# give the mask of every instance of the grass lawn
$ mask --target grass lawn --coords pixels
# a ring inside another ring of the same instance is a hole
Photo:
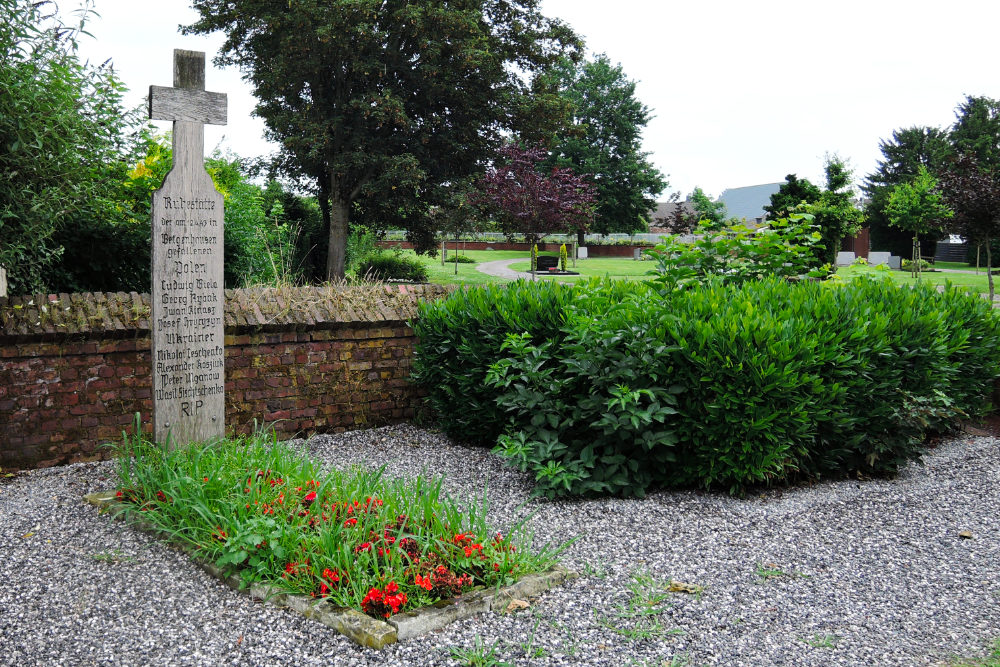
[[[948,282],[960,287],[980,293],[988,293],[987,277],[984,271],[978,275],[971,273],[939,272],[925,272],[921,274],[921,281],[935,285],[942,285]],[[852,265],[852,266],[838,268],[837,275],[843,278],[848,279],[864,275],[882,276],[887,277],[897,283],[910,285],[915,282],[908,271],[891,270],[887,271],[881,271],[869,266]],[[1000,276],[995,276],[995,284],[1000,288]]]
[[[539,278],[558,280],[562,282],[574,282],[581,279],[585,280],[594,277],[606,277],[633,280],[645,280],[649,278],[645,273],[655,267],[655,263],[648,261],[639,261],[629,258],[590,258],[582,260],[577,260],[575,269],[571,260],[567,262],[567,270],[580,272],[578,276],[568,275],[547,276],[539,273]],[[528,260],[512,264],[508,267],[513,270],[527,272],[530,268],[530,258]]]
[[[584,260],[577,260],[575,269],[571,259],[568,263],[568,269],[578,271],[580,276],[539,276],[539,278],[559,280],[563,282],[570,282],[595,276],[641,280],[646,278],[645,273],[655,266],[653,262],[641,262],[628,258],[589,258]],[[476,270],[477,264],[460,263],[456,266],[454,262],[441,263],[440,254],[429,256],[418,254],[417,259],[427,267],[429,282],[440,284],[472,284],[501,283],[506,281],[501,278],[487,275]],[[530,258],[526,251],[460,251],[461,255],[467,256],[479,263],[512,259],[522,259],[522,262],[516,262],[509,267],[513,270],[525,272],[525,278],[529,277]],[[404,250],[404,254],[414,257],[413,250]],[[554,253],[541,253],[547,255],[554,255]]]
[[[575,269],[569,261],[568,268],[580,272],[578,276],[550,276],[538,275],[540,279],[572,282],[593,277],[607,277],[630,280],[647,280],[646,273],[656,265],[651,261],[636,261],[630,258],[589,258],[577,261]],[[454,262],[441,263],[440,255],[415,255],[412,250],[404,250],[404,254],[415,257],[427,267],[429,282],[440,284],[481,284],[506,282],[504,279],[479,272],[475,263],[460,263],[456,266]],[[921,281],[935,285],[942,285],[947,282],[980,293],[988,293],[987,277],[983,269],[978,275],[974,273],[975,268],[961,262],[937,262],[936,268],[963,270],[971,273],[939,272],[926,272],[922,274]],[[470,251],[459,252],[478,263],[514,259],[522,260],[508,265],[511,270],[524,272],[525,278],[529,278],[530,259],[526,251]],[[881,271],[869,266],[854,265],[837,269],[837,275],[844,279],[867,275],[882,276],[901,284],[912,284],[914,280],[908,271],[891,270]],[[995,276],[996,287],[1000,290],[1000,276]]]

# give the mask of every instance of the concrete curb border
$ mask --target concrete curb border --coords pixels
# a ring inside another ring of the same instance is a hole
[[[324,600],[317,600],[307,596],[290,594],[265,584],[253,584],[247,589],[240,589],[241,580],[239,575],[198,558],[195,551],[177,543],[171,544],[188,554],[195,563],[211,576],[220,580],[233,589],[248,594],[253,598],[283,608],[288,608],[330,627],[359,645],[378,650],[390,644],[420,636],[443,627],[452,622],[490,611],[502,612],[511,601],[534,597],[579,575],[558,565],[547,571],[523,576],[511,586],[494,589],[475,589],[459,597],[441,601],[433,605],[397,614],[384,621],[377,620],[357,610],[336,606]],[[88,494],[83,498],[89,503],[144,532],[161,533],[154,525],[140,519],[126,517],[124,511],[127,505],[118,501],[113,490]]]

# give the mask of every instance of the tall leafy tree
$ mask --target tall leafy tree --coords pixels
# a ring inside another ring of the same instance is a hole
[[[710,197],[699,187],[695,187],[687,198],[701,221],[707,220],[717,225],[721,225],[724,221],[726,216],[726,207],[724,203],[720,201],[712,201]]]
[[[1000,166],[1000,101],[983,96],[969,96],[956,108],[956,120],[951,129],[949,137],[955,153],[973,156],[981,168],[995,168]]]
[[[510,237],[518,234],[526,236],[532,244],[540,237],[550,233],[573,231],[585,231],[593,219],[595,196],[592,188],[585,179],[574,174],[570,169],[557,167],[546,173],[540,170],[548,155],[543,148],[524,149],[509,143],[499,151],[505,163],[491,169],[476,184],[475,202],[491,212],[498,220],[501,230]]]
[[[280,163],[288,173],[307,176],[313,182],[329,231],[327,278],[343,276],[346,237],[351,218],[405,225],[419,249],[432,247],[431,207],[446,197],[448,183],[477,172],[523,112],[530,90],[526,79],[579,49],[580,41],[565,24],[540,15],[539,0],[428,0],[416,3],[403,0],[193,0],[201,19],[184,29],[188,33],[225,32],[227,37],[216,64],[239,66],[259,101],[254,112],[264,119],[268,135],[281,146]]]
[[[788,174],[785,181],[776,193],[771,195],[769,204],[763,207],[767,213],[769,219],[787,218],[798,207],[803,204],[812,204],[820,198],[821,192],[820,188],[812,183],[807,179],[798,179],[795,174]]]
[[[0,0],[0,253],[0,265],[7,267],[10,293],[65,290],[127,288],[136,267],[108,261],[120,257],[148,238],[120,208],[121,191],[141,123],[122,103],[123,88],[109,66],[91,66],[79,60],[76,43],[83,31],[87,11],[76,25],[66,25],[55,12],[54,4],[29,0]]]
[[[952,215],[951,211],[943,202],[943,197],[938,188],[938,182],[922,164],[918,169],[918,174],[911,182],[898,185],[892,191],[885,211],[891,224],[913,233],[913,247],[911,257],[911,271],[918,280],[921,272],[921,253],[918,235],[927,233],[933,229],[941,228]]]
[[[606,55],[600,54],[593,60],[577,64],[565,58],[551,71],[561,95],[568,101],[573,122],[557,133],[553,143],[551,163],[555,166],[570,167],[577,174],[587,176],[594,186],[597,197],[597,206],[591,231],[600,234],[644,232],[648,227],[649,215],[657,198],[668,185],[664,177],[649,161],[647,153],[642,151],[641,134],[651,118],[651,110],[639,101],[635,94],[636,84],[626,76],[620,64],[613,65]],[[578,242],[583,244],[582,232]]]
[[[857,234],[861,227],[864,217],[863,212],[855,205],[852,187],[852,172],[843,159],[836,156],[829,156],[825,165],[826,187],[816,202],[803,207],[803,211],[814,216],[813,221],[822,237],[820,243],[816,246],[818,264],[834,264],[842,239]]]
[[[917,126],[894,130],[891,138],[880,141],[880,150],[883,157],[878,163],[876,171],[866,176],[860,188],[867,198],[865,213],[869,227],[872,247],[881,250],[887,250],[897,255],[906,256],[907,250],[911,245],[911,235],[904,229],[891,225],[886,210],[891,193],[896,186],[912,181],[918,174],[920,167],[924,167],[933,175],[939,174],[952,152],[948,133],[940,128]],[[929,234],[928,241],[936,241],[936,234]]]
[[[1000,236],[1000,168],[982,165],[973,154],[963,154],[950,164],[949,168],[943,171],[940,178],[941,187],[945,196],[945,202],[954,213],[951,227],[966,238],[975,243],[984,245],[986,249],[989,294],[991,301],[995,293],[992,271],[992,259],[991,242]]]

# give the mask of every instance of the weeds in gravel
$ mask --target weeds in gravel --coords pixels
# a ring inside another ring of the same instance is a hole
[[[757,562],[755,574],[765,582],[773,578],[784,577],[789,577],[810,578],[810,575],[795,571],[787,572],[777,568],[779,567],[773,563],[762,564]]]
[[[597,578],[600,579],[606,579],[609,573],[607,568],[593,565],[588,561],[583,562],[583,570],[584,576]]]
[[[126,437],[117,450],[117,496],[131,516],[139,516],[177,541],[192,546],[199,557],[239,572],[244,586],[260,581],[293,593],[327,599],[336,605],[357,608],[378,619],[454,596],[477,586],[497,586],[512,582],[521,575],[549,568],[566,544],[554,548],[547,545],[532,554],[524,519],[503,536],[486,525],[486,498],[461,505],[442,492],[443,478],[420,475],[411,481],[391,480],[378,471],[355,467],[345,471],[324,471],[305,455],[278,443],[275,436],[260,433],[208,446],[193,446],[166,451],[138,436]]]
[[[664,581],[647,572],[639,572],[632,575],[628,588],[632,595],[629,604],[629,611],[635,615],[641,615],[647,613],[650,608],[660,604],[670,597],[667,591],[670,581]]]
[[[838,636],[834,634],[820,634],[816,633],[812,637],[804,639],[804,641],[814,648],[834,648],[839,640]]]
[[[120,549],[115,549],[113,550],[100,552],[91,554],[90,557],[94,560],[102,562],[118,563],[121,562],[137,562],[138,558],[131,556],[126,556]]]
[[[692,664],[690,658],[687,654],[681,653],[669,659],[663,658],[658,658],[651,660],[640,660],[632,657],[627,664],[631,667],[687,667]]]
[[[475,638],[476,647],[469,649],[458,647],[451,647],[450,656],[462,665],[469,667],[512,667],[511,663],[503,662],[498,659],[496,652],[500,640],[497,640],[488,646],[484,645],[481,637],[477,635]]]
[[[948,662],[949,667],[1000,667],[1000,639],[997,639],[992,642],[992,649],[989,655],[980,659],[958,658]]]
[[[627,605],[618,605],[618,610],[613,617],[602,616],[595,610],[595,615],[600,625],[632,640],[656,639],[684,633],[679,628],[670,629],[666,628],[659,617],[665,612],[661,605],[670,597],[669,587],[671,583],[669,579],[665,581],[647,572],[634,573],[628,585],[631,597]]]
[[[546,651],[542,648],[534,645],[536,633],[541,622],[541,619],[537,619],[527,640],[516,645],[530,658],[534,658],[545,657]]]

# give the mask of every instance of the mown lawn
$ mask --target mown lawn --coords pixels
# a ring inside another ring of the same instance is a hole
[[[979,275],[972,273],[960,273],[948,271],[930,272],[922,272],[920,280],[926,283],[937,285],[943,285],[947,282],[980,293],[988,293],[987,274],[982,270]],[[869,275],[886,277],[900,284],[913,284],[915,280],[908,271],[892,270],[884,271],[868,266],[851,265],[851,266],[838,268],[837,275],[842,278],[848,279],[865,275]],[[949,268],[953,265],[962,270],[975,270],[965,265],[957,263],[938,263],[943,268]],[[1000,288],[1000,276],[994,276],[995,285]]]
[[[403,250],[404,255],[414,256],[427,267],[429,281],[438,284],[481,284],[506,282],[501,278],[487,275],[476,270],[478,263],[512,259],[522,260],[508,265],[511,270],[523,272],[525,278],[529,278],[530,259],[526,251],[460,251],[460,255],[473,259],[476,263],[459,263],[449,262],[442,265],[439,253],[431,256],[413,254],[413,250]],[[593,277],[606,277],[630,280],[648,280],[646,273],[656,265],[649,261],[636,261],[630,258],[589,258],[577,261],[574,268],[572,261],[568,262],[568,269],[580,272],[578,276],[557,275],[552,277],[539,274],[538,279],[572,282]],[[978,275],[974,273],[975,268],[960,262],[937,262],[936,268],[961,270],[969,273],[958,273],[951,271],[925,272],[921,274],[921,281],[941,286],[947,282],[980,293],[988,293],[987,276],[983,268]],[[870,266],[854,265],[837,269],[837,274],[842,280],[867,275],[886,278],[900,284],[912,284],[914,280],[908,271],[891,270],[883,271]],[[995,276],[996,285],[1000,290],[1000,276]]]
[[[565,282],[570,282],[595,276],[640,280],[646,279],[645,273],[654,267],[654,262],[638,261],[628,258],[589,258],[584,260],[577,260],[575,269],[571,259],[568,263],[568,269],[579,272],[580,276],[547,276],[539,275],[539,279],[555,279]],[[486,275],[476,269],[477,264],[467,263],[460,263],[456,266],[455,262],[447,262],[442,266],[439,253],[432,256],[420,255],[416,256],[428,269],[429,282],[441,284],[480,284],[506,281],[502,278]],[[460,255],[467,256],[479,263],[511,259],[520,259],[524,260],[510,265],[511,270],[524,272],[524,277],[529,278],[530,257],[526,251],[460,251]],[[413,257],[413,250],[404,250],[404,254]],[[555,253],[542,253],[549,256]]]

